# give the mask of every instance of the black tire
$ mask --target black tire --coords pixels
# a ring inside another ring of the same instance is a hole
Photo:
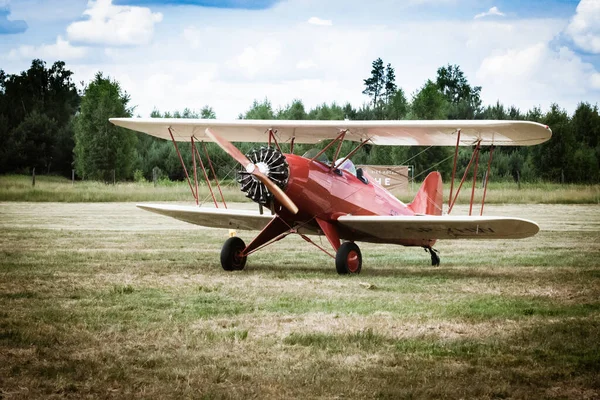
[[[242,270],[244,269],[246,262],[247,256],[243,256],[241,255],[246,246],[243,240],[238,237],[234,236],[226,240],[222,248],[220,257],[222,268],[227,271]]]
[[[335,260],[337,273],[341,275],[350,274],[359,274],[361,270],[362,264],[362,256],[359,247],[353,242],[344,242],[337,251]]]

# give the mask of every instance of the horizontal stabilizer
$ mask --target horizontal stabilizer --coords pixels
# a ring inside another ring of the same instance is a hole
[[[392,241],[406,239],[517,239],[526,238],[534,235],[539,231],[539,227],[535,222],[519,218],[499,217],[453,216],[440,216],[421,215],[417,216],[343,216],[338,219],[338,223],[346,227],[380,239]]]
[[[163,204],[138,204],[137,207],[144,210],[167,216],[186,222],[206,227],[236,229],[243,230],[261,230],[273,219],[273,215],[264,214],[262,215],[256,211],[248,210],[237,210],[208,208],[193,206],[187,206]]]

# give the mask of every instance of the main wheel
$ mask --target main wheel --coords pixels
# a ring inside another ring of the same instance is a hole
[[[246,246],[243,240],[238,237],[234,236],[226,240],[222,248],[220,258],[223,269],[227,271],[240,270],[244,269],[247,257],[242,254]]]
[[[353,242],[344,242],[339,248],[337,252],[335,261],[338,274],[359,274],[361,270],[362,264],[362,256],[359,247]]]

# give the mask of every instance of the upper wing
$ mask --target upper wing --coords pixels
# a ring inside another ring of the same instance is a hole
[[[250,230],[261,230],[272,220],[273,216],[264,214],[262,215],[255,211],[247,210],[238,210],[207,208],[203,208],[195,206],[186,206],[162,204],[138,204],[137,207],[145,210],[164,215],[183,221],[194,224],[208,227]]]
[[[338,223],[353,230],[362,232],[376,238],[387,240],[410,239],[518,239],[533,236],[539,231],[539,226],[531,221],[518,218],[496,217],[450,216],[438,216],[421,215],[417,216],[343,216],[338,219]]]
[[[142,132],[164,139],[171,139],[169,128],[177,141],[190,141],[192,136],[198,141],[209,140],[205,134],[205,128],[212,128],[229,141],[240,142],[267,142],[269,138],[268,131],[273,129],[279,142],[287,142],[294,138],[295,143],[316,143],[323,140],[336,138],[343,129],[347,131],[345,139],[358,141],[370,139],[372,143],[377,145],[420,146],[454,146],[456,142],[456,131],[461,131],[460,145],[470,146],[481,140],[481,145],[514,146],[534,145],[547,141],[551,136],[551,131],[548,126],[533,122],[521,121],[470,120],[432,121],[328,121],[256,120],[235,120],[231,121],[194,119],[126,118],[111,118],[110,121],[116,125]]]

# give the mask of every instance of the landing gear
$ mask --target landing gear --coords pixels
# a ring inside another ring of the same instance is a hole
[[[247,257],[243,253],[246,246],[243,240],[235,236],[228,239],[224,244],[222,248],[220,258],[223,269],[227,271],[242,270],[244,269]]]
[[[439,252],[431,247],[427,247],[426,246],[425,251],[427,251],[430,253],[431,257],[432,266],[439,266],[440,264],[440,258],[437,253]]]
[[[337,251],[335,261],[338,274],[359,274],[361,270],[362,264],[362,256],[359,247],[353,242],[344,242]]]

